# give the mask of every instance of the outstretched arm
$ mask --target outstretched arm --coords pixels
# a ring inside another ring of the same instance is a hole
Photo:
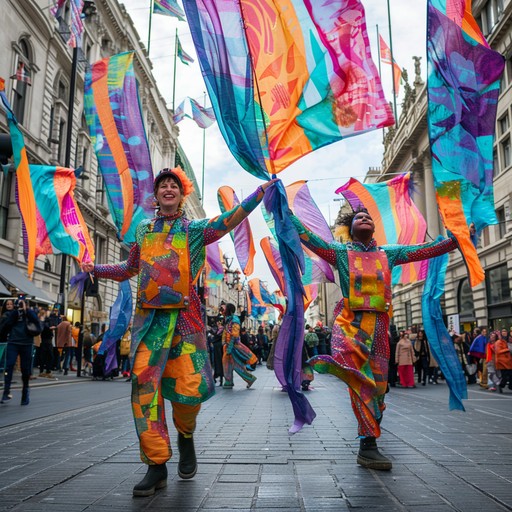
[[[207,221],[204,231],[204,237],[207,244],[210,244],[218,240],[228,233],[241,223],[261,202],[268,187],[273,185],[276,179],[272,179],[259,186],[254,193],[247,197],[241,204],[222,214]]]
[[[298,231],[302,243],[308,248],[331,265],[336,265],[336,253],[327,242],[304,226],[300,220],[295,214],[291,214],[291,219]]]
[[[458,248],[455,239],[447,238],[440,241],[436,240],[428,243],[408,246],[384,246],[384,248],[392,265],[398,265],[433,258],[444,254]]]

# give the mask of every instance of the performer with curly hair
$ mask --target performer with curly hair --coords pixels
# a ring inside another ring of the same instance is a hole
[[[346,242],[326,242],[304,226],[296,216],[291,216],[299,232],[303,244],[338,269],[342,295],[334,310],[334,324],[332,330],[331,347],[332,355],[316,355],[308,362],[320,373],[331,373],[346,382],[349,387],[352,407],[357,420],[360,443],[357,462],[364,467],[381,470],[391,470],[392,462],[379,451],[376,440],[381,434],[380,424],[385,406],[384,399],[387,387],[389,352],[388,333],[391,314],[391,272],[394,266],[435,257],[457,248],[455,240],[449,239],[411,246],[394,245],[378,247],[374,238],[375,225],[367,210],[362,209],[345,215],[340,222],[345,232]]]
[[[270,180],[262,185],[239,205],[219,216],[212,219],[190,220],[185,217],[183,207],[185,199],[193,190],[193,184],[179,167],[172,169],[163,169],[155,178],[154,185],[157,213],[153,219],[145,219],[137,226],[136,239],[126,261],[111,265],[83,264],[82,269],[86,272],[94,272],[95,277],[123,281],[138,274],[137,301],[132,331],[132,405],[142,461],[149,466],[145,477],[133,489],[134,496],[148,496],[167,484],[166,462],[173,456],[165,416],[164,397],[172,402],[173,421],[178,433],[179,464],[178,473],[181,478],[190,480],[197,472],[197,463],[193,439],[197,416],[202,403],[214,394],[214,384],[206,342],[205,329],[199,297],[194,286],[205,261],[205,246],[219,239],[233,229],[249,215],[263,199],[265,189],[276,180]]]

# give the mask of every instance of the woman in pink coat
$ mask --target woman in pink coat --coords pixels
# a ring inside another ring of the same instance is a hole
[[[414,383],[414,364],[415,358],[413,345],[409,338],[408,334],[402,331],[400,334],[400,338],[397,344],[396,351],[396,363],[398,366],[398,373],[401,387],[412,388],[416,387]]]

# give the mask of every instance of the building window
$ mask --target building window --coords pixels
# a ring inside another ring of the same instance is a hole
[[[16,68],[13,74],[20,77],[15,80],[13,88],[13,101],[12,103],[13,111],[17,120],[20,124],[24,124],[26,110],[28,91],[29,93],[29,85],[31,82],[31,73],[30,64],[31,60],[30,52],[30,48],[27,41],[23,39],[19,41],[18,49],[19,48],[16,60]]]
[[[95,263],[97,264],[101,264],[106,262],[105,260],[105,256],[106,240],[102,236],[96,235],[95,240]]]
[[[460,317],[461,321],[472,321],[474,318],[474,303],[472,291],[469,282],[468,278],[465,278],[460,281],[458,285],[457,296],[457,304]]]
[[[9,209],[11,188],[13,173],[9,172],[9,173],[0,172],[0,238],[6,239],[7,235],[7,230]]]
[[[490,269],[486,269],[486,285],[487,301],[488,305],[498,304],[508,302],[510,302],[511,297],[510,290],[510,286],[508,274],[508,269],[506,264]]]
[[[489,228],[487,225],[482,231],[480,240],[481,240],[482,247],[484,247],[488,246],[490,242]]]
[[[498,153],[496,149],[494,149],[493,152],[493,178],[497,178],[496,177],[499,173],[499,168]]]
[[[509,121],[509,117],[508,113],[507,113],[499,119],[498,123],[499,127],[499,135],[501,135],[505,134],[508,130],[510,126]]]
[[[498,209],[497,208],[496,213],[498,223],[496,227],[497,231],[496,232],[497,240],[501,240],[505,237],[506,233],[506,226],[505,211],[504,207],[502,207]]]
[[[413,325],[412,324],[412,319],[413,321],[412,314],[412,305],[410,301],[408,301],[404,303],[405,311],[406,328],[408,328]]]
[[[512,161],[511,156],[512,158],[511,151],[510,140],[510,136],[508,136],[500,142],[501,151],[502,165],[502,170],[507,168],[511,165]]]
[[[495,0],[489,0],[485,6],[485,36],[491,33],[497,21],[497,15],[495,3]]]

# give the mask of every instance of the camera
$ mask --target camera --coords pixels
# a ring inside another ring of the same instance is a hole
[[[15,308],[16,307],[20,310],[24,309],[23,308],[23,304],[20,302],[25,302],[26,304],[26,295],[22,294],[20,294],[14,304],[15,304]]]

